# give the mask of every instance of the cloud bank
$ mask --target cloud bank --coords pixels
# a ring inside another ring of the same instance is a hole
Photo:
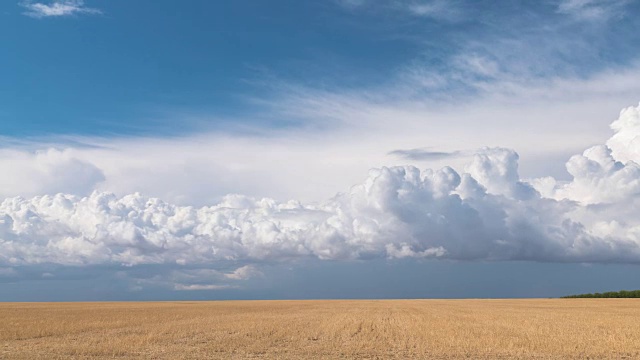
[[[227,195],[218,204],[202,207],[180,206],[136,193],[120,197],[105,192],[94,192],[87,196],[59,194],[27,198],[17,197],[5,199],[0,205],[0,267],[26,266],[37,264],[82,265],[118,264],[173,264],[177,266],[205,266],[221,262],[251,265],[308,258],[327,260],[364,260],[378,258],[431,258],[465,260],[522,260],[548,262],[607,262],[640,263],[640,131],[640,110],[639,106],[625,109],[611,126],[615,134],[604,144],[595,146],[569,159],[566,166],[573,179],[563,182],[550,177],[524,181],[518,173],[519,154],[507,148],[485,148],[478,150],[461,174],[450,167],[422,170],[412,166],[384,167],[372,170],[362,183],[324,202],[312,204],[297,201],[279,202],[268,198],[258,199],[240,195]],[[256,272],[250,266],[230,273],[215,273],[218,278],[245,279]],[[79,167],[90,183],[100,176],[78,164],[70,164],[71,168]],[[212,284],[184,284],[183,290],[197,290]]]

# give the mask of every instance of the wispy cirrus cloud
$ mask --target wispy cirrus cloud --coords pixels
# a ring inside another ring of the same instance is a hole
[[[558,5],[558,12],[566,14],[581,20],[606,20],[614,17],[623,15],[624,7],[630,2],[627,0],[561,0]]]
[[[336,0],[339,5],[348,9],[381,7],[388,10],[393,10],[413,16],[443,20],[457,20],[461,18],[462,10],[455,1],[447,0],[397,1],[387,3],[380,6],[380,4],[365,0]]]
[[[27,10],[23,13],[30,17],[36,18],[55,17],[62,17],[83,14],[102,14],[101,10],[94,8],[87,7],[83,0],[55,0],[55,1],[47,3],[28,1],[23,1],[18,4]]]
[[[433,1],[410,2],[402,4],[402,7],[414,16],[425,17],[444,20],[458,20],[462,15],[462,11],[453,1],[437,0],[431,0]]]

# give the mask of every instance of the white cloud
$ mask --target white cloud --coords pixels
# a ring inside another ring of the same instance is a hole
[[[640,66],[625,70],[605,72],[583,79],[556,79],[545,81],[514,82],[509,79],[482,84],[483,93],[475,97],[460,96],[452,99],[431,98],[429,90],[422,92],[414,86],[403,87],[397,83],[371,92],[321,91],[298,87],[287,90],[264,111],[285,116],[293,114],[305,122],[305,126],[278,129],[252,129],[251,133],[225,132],[205,132],[170,138],[138,137],[107,138],[39,139],[33,143],[15,144],[3,141],[4,148],[0,148],[0,174],[0,198],[61,193],[87,197],[93,190],[114,193],[120,197],[137,192],[178,205],[203,206],[219,202],[225,194],[238,193],[254,198],[270,197],[282,202],[294,198],[306,203],[322,201],[360,181],[369,168],[411,163],[423,168],[450,166],[460,173],[472,157],[472,150],[488,145],[516,149],[519,155],[519,172],[523,178],[550,176],[564,181],[570,177],[563,165],[570,156],[607,139],[608,121],[620,108],[636,101],[640,88]],[[410,158],[399,158],[394,149],[425,149],[429,152]],[[402,82],[414,84],[422,81],[417,77]],[[430,154],[450,154],[456,156],[427,156]]]
[[[246,265],[237,269],[230,273],[224,274],[225,278],[233,280],[246,280],[255,277],[264,275],[254,266],[250,265]]]
[[[565,184],[556,184],[555,180],[548,178],[543,180],[538,184],[549,197],[570,199],[588,205],[597,205],[624,204],[625,208],[629,202],[633,203],[640,194],[640,107],[628,107],[621,111],[619,118],[610,125],[615,134],[607,141],[606,145],[597,145],[585,150],[583,154],[572,156],[567,164],[567,170],[573,176],[573,181]]]
[[[171,271],[168,277],[169,281],[173,283],[191,284],[196,283],[209,283],[230,280],[240,281],[263,276],[262,272],[257,269],[254,265],[244,265],[232,271],[222,271],[209,268],[201,269],[184,269]],[[186,261],[182,263],[186,265]]]
[[[640,164],[640,138],[638,135],[640,132],[640,108],[629,107],[621,111],[619,118],[611,124],[611,128],[615,131],[615,135],[610,138],[606,143],[607,147],[611,149],[613,157],[623,162],[633,161]]]
[[[65,164],[52,162],[46,172],[34,152],[49,147],[40,140],[18,150],[3,140],[4,149],[0,149],[0,172],[12,175],[0,178],[0,197],[31,196],[60,192],[84,196],[95,190],[123,195],[138,192],[176,204],[200,206],[217,202],[226,193],[240,193],[253,197],[272,197],[280,201],[294,198],[303,201],[320,201],[358,181],[369,168],[409,162],[425,167],[451,166],[460,172],[471,155],[459,149],[474,149],[489,145],[516,149],[520,155],[520,173],[526,178],[549,175],[563,180],[568,178],[564,165],[569,156],[605,139],[607,118],[620,108],[636,101],[640,88],[640,68],[637,64],[596,72],[594,66],[604,47],[575,33],[567,19],[541,24],[511,16],[495,20],[512,30],[461,38],[451,44],[453,55],[443,58],[446,69],[434,68],[433,62],[416,59],[379,85],[365,88],[328,88],[324,90],[273,82],[263,93],[275,94],[272,98],[261,96],[261,111],[250,121],[232,119],[226,123],[261,124],[260,116],[288,120],[301,126],[276,129],[252,128],[244,133],[212,131],[171,138],[138,137],[75,139],[89,147],[63,141],[50,144],[70,160],[78,160],[87,172],[94,171],[96,176],[74,177]],[[430,149],[420,157],[400,159],[391,153],[396,149]],[[575,75],[576,64],[589,64],[588,72]],[[433,2],[392,1],[406,11],[407,5]],[[172,113],[171,123],[180,123],[189,120]],[[204,115],[200,123],[217,122]],[[442,2],[452,8],[461,2]]]
[[[89,195],[99,183],[105,180],[103,172],[90,162],[79,160],[72,149],[60,150],[51,148],[47,150],[31,152],[11,149],[0,149],[0,169],[4,170],[5,176],[0,177],[0,197],[6,197],[18,195],[29,197],[37,195],[63,193],[78,195]]]
[[[231,280],[241,280],[260,275],[255,267],[263,262],[310,258],[329,260],[423,257],[466,260],[516,260],[578,262],[640,262],[640,170],[636,140],[640,135],[640,107],[625,109],[612,126],[615,133],[609,142],[615,151],[604,145],[592,147],[583,154],[572,157],[567,166],[574,179],[565,183],[551,179],[528,182],[519,177],[518,156],[512,149],[484,148],[472,157],[463,174],[447,166],[439,170],[420,170],[411,166],[384,167],[371,170],[364,182],[322,203],[280,202],[270,199],[256,199],[239,195],[229,195],[217,204],[201,207],[181,206],[136,194],[119,197],[111,194],[96,192],[86,197],[62,195],[7,199],[0,204],[0,265],[9,266],[53,263],[71,265],[112,264],[167,264],[198,267],[229,261],[246,265],[230,272],[211,270],[187,270],[174,273],[169,279],[175,288],[182,290],[215,289]]]
[[[206,264],[206,268],[193,268],[178,266],[181,268],[168,271],[161,271],[155,272],[150,278],[148,273],[136,274],[135,272],[119,271],[118,275],[120,279],[128,280],[133,289],[141,290],[145,288],[161,288],[179,291],[213,290],[236,289],[241,288],[240,283],[264,275],[253,265],[245,265],[230,271],[217,270],[210,267],[220,267],[216,262],[211,264]],[[186,266],[186,261],[181,263]]]
[[[49,3],[45,3],[28,1],[24,1],[19,4],[26,9],[25,15],[36,18],[53,17],[60,17],[84,14],[101,14],[101,10],[93,8],[86,7],[83,0],[56,0]]]

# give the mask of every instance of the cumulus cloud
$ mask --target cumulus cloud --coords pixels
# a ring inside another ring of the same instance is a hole
[[[640,262],[640,174],[638,146],[640,107],[625,109],[612,125],[615,134],[606,144],[593,147],[571,158],[566,165],[573,179],[565,183],[549,178],[524,181],[518,173],[518,153],[506,148],[482,148],[473,156],[465,171],[460,173],[449,167],[421,170],[412,166],[374,168],[362,183],[322,203],[307,204],[297,201],[279,202],[269,198],[257,199],[240,195],[229,195],[214,205],[201,207],[181,206],[137,194],[119,197],[109,193],[95,192],[88,196],[63,194],[7,199],[0,204],[0,267],[40,264],[85,265],[114,264],[169,264],[187,267],[202,267],[223,262],[245,264],[232,271],[186,270],[172,273],[169,279],[174,288],[184,290],[212,289],[228,285],[224,282],[260,276],[256,266],[265,262],[310,258],[325,260],[364,260],[378,258],[428,258],[470,260],[517,260],[569,262]]]
[[[45,3],[28,1],[21,2],[20,5],[26,9],[25,15],[36,18],[53,17],[60,17],[84,14],[99,14],[102,12],[98,9],[86,7],[83,0],[57,0],[49,3]]]
[[[621,111],[619,118],[610,125],[615,134],[607,142],[607,147],[611,149],[613,157],[620,161],[625,162],[633,161],[640,164],[640,136],[637,135],[640,134],[640,107],[630,107]]]
[[[545,195],[558,199],[569,199],[585,205],[619,205],[634,202],[640,193],[640,129],[640,107],[630,107],[621,111],[619,118],[610,125],[615,134],[603,145],[597,145],[585,150],[582,154],[572,156],[567,163],[567,170],[573,177],[573,181],[565,184],[557,184],[553,178],[538,179],[537,185]]]

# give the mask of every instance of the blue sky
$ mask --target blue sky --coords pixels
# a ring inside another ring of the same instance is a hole
[[[640,2],[628,0],[469,1],[455,0],[190,1],[148,0],[13,0],[0,3],[0,200],[0,300],[48,300],[39,289],[65,289],[65,295],[54,300],[234,298],[387,297],[488,297],[557,296],[566,293],[640,287],[633,275],[640,260],[640,166],[640,49]],[[501,274],[511,271],[523,276],[506,279]]]
[[[193,130],[193,126],[220,127],[223,118],[234,117],[233,121],[269,122],[251,99],[271,98],[277,90],[272,82],[284,82],[330,90],[359,89],[387,86],[405,69],[415,66],[446,75],[460,71],[454,64],[462,56],[476,56],[479,63],[513,76],[523,77],[586,76],[606,68],[628,65],[636,59],[636,50],[628,44],[638,41],[639,26],[630,14],[638,11],[638,3],[619,1],[586,1],[584,6],[563,11],[559,2],[486,2],[440,1],[423,3],[407,1],[372,2],[327,1],[311,2],[287,1],[195,1],[187,5],[169,1],[114,1],[91,1],[77,6],[92,9],[95,13],[71,12],[67,15],[38,17],[27,16],[29,3],[4,2],[0,6],[3,54],[0,64],[2,104],[2,133],[11,136],[62,134],[173,134]],[[175,113],[207,115],[207,121],[176,119]],[[465,86],[451,78],[448,91]]]
[[[3,56],[3,132],[16,136],[61,133],[85,134],[154,132],[155,121],[167,120],[162,127],[169,132],[184,132],[184,124],[166,119],[166,113],[173,111],[195,111],[218,115],[252,113],[247,96],[266,97],[271,90],[260,85],[272,77],[318,84],[360,84],[382,79],[407,57],[415,55],[416,45],[408,41],[393,41],[377,30],[373,34],[353,22],[353,16],[336,4],[288,1],[270,4],[252,1],[223,2],[197,1],[185,6],[172,1],[105,1],[84,5],[99,8],[100,14],[74,14],[36,18],[23,15],[25,8],[11,2],[2,3],[3,46],[7,56]],[[204,125],[216,127],[215,121]],[[361,73],[345,77],[354,71]]]

